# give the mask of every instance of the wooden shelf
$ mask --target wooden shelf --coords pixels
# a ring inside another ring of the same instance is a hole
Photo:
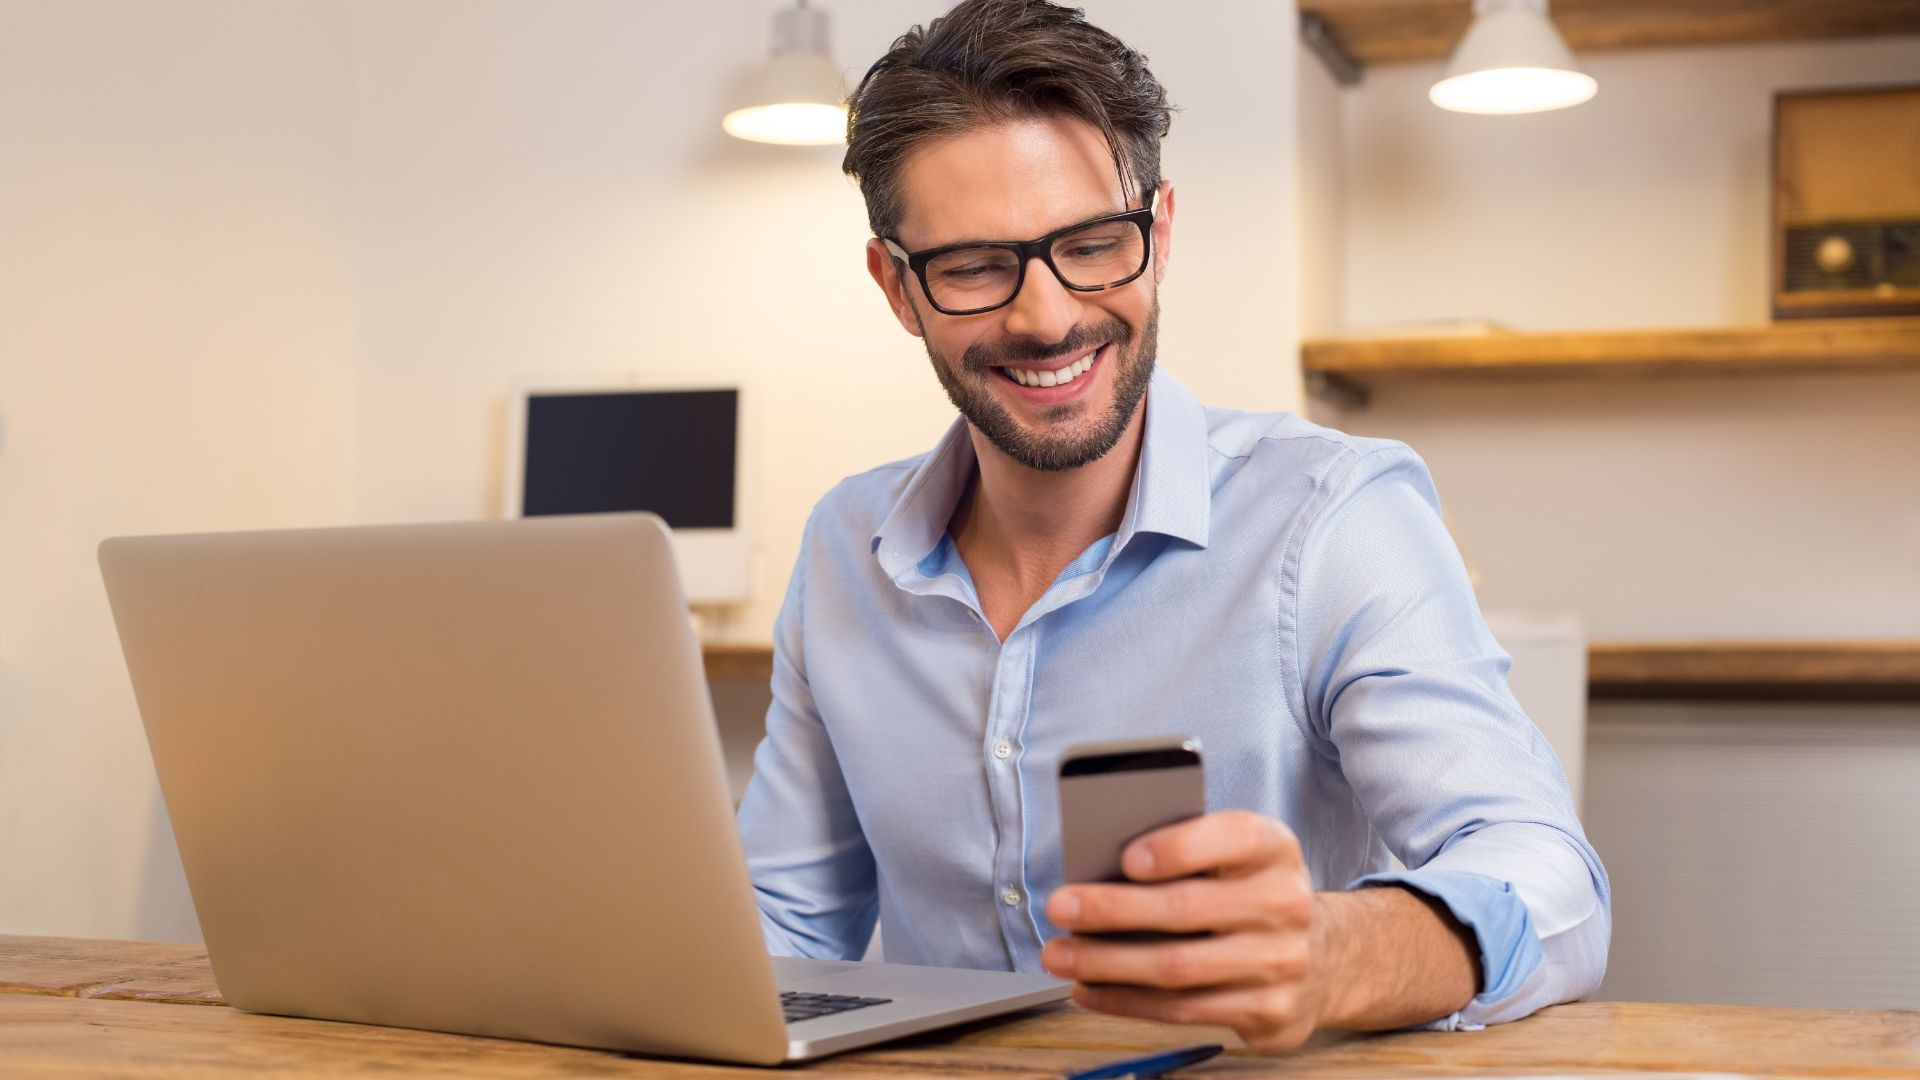
[[[1662,699],[1870,701],[1920,701],[1920,641],[1832,643],[1775,643],[1729,642],[1663,643],[1595,642],[1588,651],[1589,696],[1599,700]],[[708,645],[705,651],[709,678],[766,681],[772,674],[771,646],[739,645]]]
[[[1760,643],[1746,642],[1650,643],[1594,642],[1589,651],[1589,696],[1595,699],[1630,699],[1683,698],[1729,700],[1920,701],[1920,641],[1836,643]]]
[[[1574,51],[1822,39],[1920,33],[1920,0],[1565,0],[1552,0],[1551,18]],[[1299,0],[1301,19],[1318,19],[1344,54],[1363,65],[1441,59],[1449,55],[1470,22],[1471,4],[1464,0]]]
[[[739,644],[710,644],[703,645],[703,657],[706,676],[710,680],[740,680],[762,682],[770,680],[772,672],[772,649],[770,645]]]
[[[1570,378],[1833,373],[1847,371],[1920,371],[1920,318],[1790,320],[1758,326],[1729,328],[1542,333],[1495,332],[1462,336],[1317,339],[1302,344],[1302,368],[1313,391],[1341,404],[1364,405],[1369,385],[1386,380],[1416,378]]]

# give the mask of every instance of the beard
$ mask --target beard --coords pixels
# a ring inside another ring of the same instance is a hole
[[[1159,305],[1156,297],[1139,334],[1118,318],[1088,326],[1075,326],[1063,340],[1052,344],[1016,343],[999,346],[973,345],[964,352],[956,366],[936,353],[921,321],[922,339],[937,377],[953,405],[996,449],[1023,466],[1040,471],[1068,471],[1098,460],[1112,450],[1126,430],[1147,390],[1156,360]],[[1108,362],[1115,365],[1113,399],[1104,409],[1084,403],[1052,406],[1043,413],[1043,429],[1024,429],[984,385],[986,379],[1004,378],[991,369],[1010,362],[1039,361],[1070,354],[1110,342],[1113,346]]]

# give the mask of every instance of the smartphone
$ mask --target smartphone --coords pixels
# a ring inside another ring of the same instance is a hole
[[[1066,750],[1058,769],[1064,882],[1125,881],[1120,860],[1127,844],[1145,833],[1207,812],[1200,743],[1192,737],[1175,736],[1152,739],[1074,745]]]

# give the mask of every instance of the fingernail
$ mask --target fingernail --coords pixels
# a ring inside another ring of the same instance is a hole
[[[1150,850],[1144,847],[1136,847],[1128,852],[1126,856],[1127,869],[1129,874],[1136,878],[1146,877],[1152,874],[1155,864],[1155,860]]]

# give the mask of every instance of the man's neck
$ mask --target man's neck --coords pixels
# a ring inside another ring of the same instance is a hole
[[[991,445],[976,429],[970,429],[978,463],[976,476],[957,505],[950,526],[960,553],[977,579],[989,565],[995,573],[1011,573],[1022,592],[1037,597],[1075,557],[1097,540],[1117,530],[1124,515],[1143,439],[1145,407],[1143,403],[1112,450],[1097,460],[1071,470],[1041,471],[1020,464]]]

